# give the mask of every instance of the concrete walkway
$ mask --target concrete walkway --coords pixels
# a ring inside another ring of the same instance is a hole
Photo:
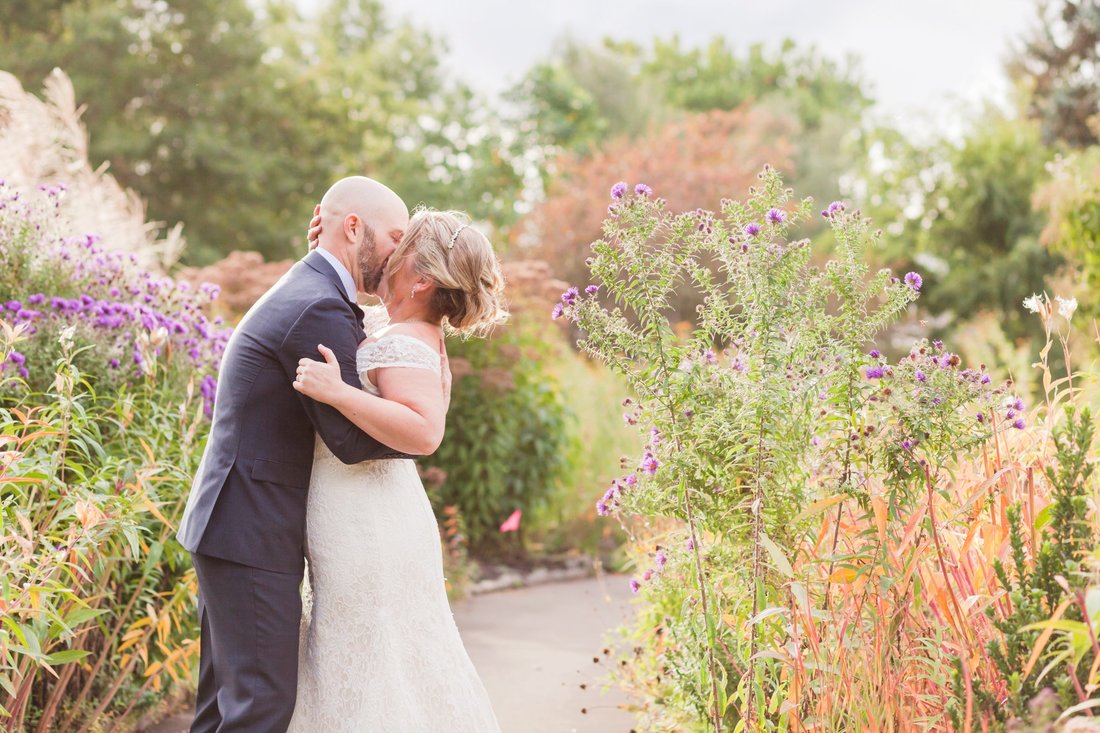
[[[632,728],[632,716],[620,708],[626,698],[615,689],[602,694],[603,681],[610,664],[602,652],[605,634],[626,619],[630,594],[625,577],[605,576],[597,578],[544,585],[483,595],[455,604],[455,616],[467,649],[492,699],[503,733],[629,733]],[[145,733],[185,733],[190,716],[178,715]]]

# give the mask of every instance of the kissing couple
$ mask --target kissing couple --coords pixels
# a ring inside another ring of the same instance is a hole
[[[350,176],[327,190],[310,225],[310,252],[260,298],[236,327],[223,356],[209,436],[176,537],[191,554],[199,586],[201,656],[193,733],[491,733],[500,731],[486,692],[462,644],[446,598],[439,530],[412,457],[433,453],[441,442],[451,393],[444,334],[481,332],[506,318],[501,268],[489,241],[460,213],[409,209],[395,192],[373,179]],[[361,309],[358,293],[377,295],[385,305]]]

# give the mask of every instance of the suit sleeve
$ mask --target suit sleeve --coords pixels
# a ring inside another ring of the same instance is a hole
[[[309,306],[290,329],[278,352],[279,359],[289,382],[295,378],[299,360],[303,357],[318,360],[322,358],[317,349],[318,344],[323,344],[333,350],[339,363],[343,380],[349,385],[360,388],[361,384],[355,369],[355,357],[358,334],[353,313],[344,302],[334,299],[323,299]],[[406,456],[379,442],[363,432],[334,408],[298,393],[299,398],[316,431],[333,454],[344,463],[351,464],[373,459]]]

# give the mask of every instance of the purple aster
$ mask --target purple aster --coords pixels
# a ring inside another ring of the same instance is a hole
[[[37,293],[30,296],[27,300],[28,304],[35,305],[41,303],[45,300],[45,295],[41,293]]]
[[[1018,397],[1013,401],[1012,406],[1016,411],[1021,412],[1025,411],[1025,404],[1021,398]]]
[[[845,207],[844,203],[840,201],[832,201],[826,210],[830,217],[840,212],[844,211]]]
[[[15,364],[21,366],[25,364],[26,359],[25,355],[20,352],[16,351],[12,351],[9,356],[9,360]]]
[[[564,308],[563,304],[559,302],[554,307],[551,314],[552,319],[555,320],[559,319],[563,314]]]
[[[885,374],[885,368],[882,366],[874,366],[872,367],[868,367],[865,371],[865,376],[869,379],[881,379]]]
[[[686,546],[687,550],[692,551],[695,549],[695,543],[693,539],[689,538],[686,543]]]
[[[933,347],[937,350],[944,350],[944,344],[942,340],[933,340]]]
[[[923,280],[920,274],[914,272],[910,272],[905,275],[904,280],[905,284],[911,289],[916,292],[919,292],[923,284]]]
[[[902,448],[907,451],[912,450],[914,443],[909,439],[904,439],[901,443]]]
[[[1017,415],[1016,411],[1012,409],[1009,409],[1006,414],[1006,419],[1010,420],[1014,419]]]
[[[667,563],[668,558],[663,551],[659,551],[655,557],[655,564],[658,569],[663,569]]]
[[[978,414],[977,412],[976,418],[979,423],[984,423],[985,421],[985,417],[983,413],[979,412]]]
[[[769,222],[776,224],[782,223],[786,217],[786,213],[781,210],[776,208],[772,208],[767,212],[766,217]]]
[[[653,569],[647,569],[643,575],[643,581],[648,582],[652,579],[653,575]]]
[[[626,182],[620,181],[613,185],[610,190],[610,196],[615,199],[621,199],[626,192],[628,187]]]
[[[637,477],[635,473],[631,473],[624,477],[623,481],[626,486],[631,487],[635,486],[637,483]]]
[[[19,373],[22,378],[27,379],[29,376],[29,370],[25,367],[19,367]]]
[[[586,286],[585,291],[586,294],[593,295],[597,293],[599,289],[599,285],[593,285]]]
[[[709,364],[718,364],[718,359],[714,351],[708,348],[703,355],[704,361]]]
[[[868,355],[872,358],[877,359],[881,357],[881,353],[880,351],[876,349],[872,349],[869,353]]]
[[[652,193],[652,189],[647,185],[643,183],[640,183],[635,186],[634,191],[636,195],[645,196],[649,197]]]
[[[111,368],[117,368],[120,366],[120,362],[118,358],[114,358],[110,359],[109,364]]]
[[[744,227],[744,233],[749,236],[755,236],[759,234],[761,230],[760,226],[754,222],[755,223],[750,223]]]
[[[601,500],[596,502],[596,511],[599,516],[608,516],[610,512],[606,504],[603,500]]]
[[[918,382],[926,382],[927,378],[926,374],[920,369],[916,370],[914,375]]]
[[[561,295],[561,300],[566,305],[573,305],[576,299],[579,295],[579,291],[577,287],[571,287]]]
[[[987,374],[983,374],[980,380],[981,384],[985,385],[986,384],[990,384],[991,382],[991,377]]]
[[[1022,430],[1026,428],[1026,421],[1022,418],[1018,418],[1012,423],[1013,427],[1017,429]]]
[[[651,475],[655,474],[660,465],[660,463],[654,455],[647,450],[639,467],[648,474]]]
[[[21,302],[17,300],[7,301],[6,305],[7,309],[16,312],[22,309],[23,306]]]
[[[629,584],[630,588],[633,593],[638,593],[640,589],[641,585],[637,579],[632,578]]]

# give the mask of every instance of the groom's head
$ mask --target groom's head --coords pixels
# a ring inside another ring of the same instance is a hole
[[[322,231],[317,245],[338,257],[355,279],[357,290],[373,294],[379,285],[386,263],[400,241],[409,221],[408,209],[399,196],[386,186],[368,177],[354,176],[339,180],[326,192],[321,202]]]

